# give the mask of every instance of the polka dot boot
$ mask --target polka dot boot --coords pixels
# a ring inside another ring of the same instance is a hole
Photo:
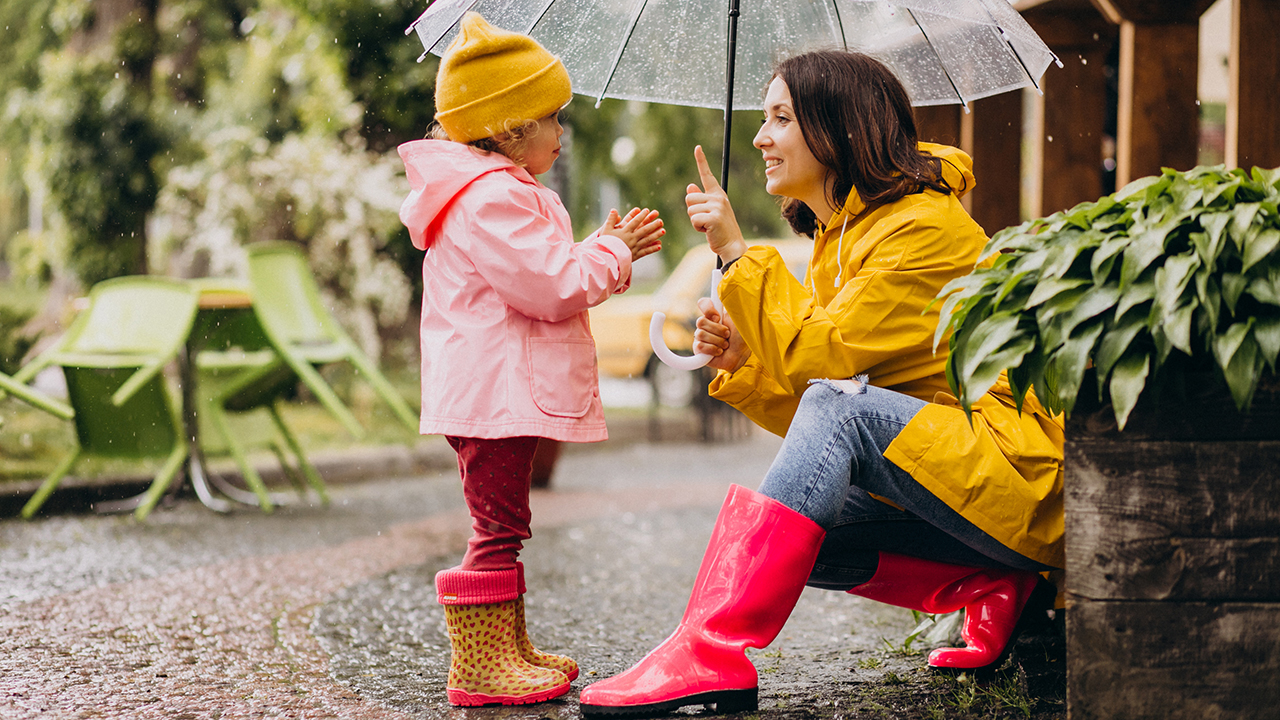
[[[491,704],[513,705],[540,702],[564,695],[569,689],[569,678],[558,670],[533,665],[522,658],[516,643],[516,611],[520,599],[490,604],[445,606],[446,620],[451,646],[451,660],[447,684],[447,695],[450,703],[460,706],[475,706]]]
[[[533,665],[558,671],[564,674],[571,681],[577,678],[579,674],[579,668],[575,661],[568,657],[542,652],[534,647],[528,635],[526,626],[523,596],[519,596],[515,601],[515,616],[514,635],[517,649],[521,657],[527,662]]]

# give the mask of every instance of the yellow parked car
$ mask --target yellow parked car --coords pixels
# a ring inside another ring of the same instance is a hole
[[[670,406],[685,406],[701,388],[699,373],[675,370],[658,361],[649,343],[649,325],[654,312],[665,312],[664,338],[671,349],[682,355],[691,354],[694,323],[698,317],[697,300],[710,295],[710,280],[716,257],[703,245],[699,244],[687,252],[668,277],[652,295],[626,294],[612,298],[590,310],[590,321],[596,344],[601,375],[622,378],[648,378],[653,384],[660,403]],[[788,268],[802,281],[812,252],[812,241],[804,238],[748,241],[752,244],[768,244],[777,247]]]

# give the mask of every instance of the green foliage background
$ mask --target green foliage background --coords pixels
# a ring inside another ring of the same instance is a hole
[[[422,47],[403,31],[427,4],[422,0],[9,0],[0,4],[0,113],[0,246],[14,280],[41,283],[60,276],[85,287],[108,277],[146,272],[187,276],[238,274],[244,244],[261,239],[289,239],[308,246],[317,273],[367,350],[379,351],[380,339],[406,333],[406,316],[416,304],[420,257],[394,213],[407,188],[394,148],[424,135],[431,121],[436,57],[416,63]],[[573,143],[559,182],[579,234],[592,231],[603,217],[599,187],[616,183],[624,206],[655,206],[667,220],[666,260],[678,260],[684,248],[700,240],[687,223],[683,199],[686,185],[697,180],[691,149],[701,143],[718,166],[723,115],[715,110],[606,101],[597,109],[588,98],[576,97],[565,115]],[[759,119],[756,113],[739,113],[735,120],[731,195],[749,237],[787,234],[773,199],[763,192],[763,167],[750,143]],[[636,153],[624,166],[613,163],[611,150],[623,134],[635,141]],[[43,229],[25,227],[29,194],[43,197]]]

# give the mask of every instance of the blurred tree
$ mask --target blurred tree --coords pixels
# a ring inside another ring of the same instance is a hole
[[[38,178],[57,217],[64,240],[65,265],[86,285],[116,275],[146,272],[146,220],[159,190],[159,181],[151,161],[165,149],[164,129],[151,115],[151,82],[159,45],[156,21],[157,0],[113,0],[93,3],[58,0],[31,8],[26,22],[47,22],[54,33],[36,35],[42,43],[29,42],[5,59],[18,73],[6,88],[13,102],[9,107],[17,134],[24,136],[26,176]]]

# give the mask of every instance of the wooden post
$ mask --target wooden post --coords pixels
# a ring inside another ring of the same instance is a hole
[[[1119,104],[1117,113],[1117,187],[1137,178],[1160,173],[1162,166],[1185,170],[1195,166],[1198,156],[1199,108],[1196,104],[1199,42],[1199,17],[1215,0],[1091,0],[1096,4],[1105,4],[1120,14]]]
[[[963,146],[962,117],[964,111],[961,105],[953,104],[918,107],[914,107],[918,139],[923,142],[929,142],[958,147],[967,151]],[[962,203],[966,210],[970,210],[971,196],[967,195],[963,198]]]
[[[1040,214],[1048,214],[1072,207],[1081,202],[1095,200],[1114,189],[1103,185],[1104,138],[1108,116],[1106,76],[1105,72],[1107,56],[1117,40],[1118,28],[1087,0],[1054,0],[1026,8],[1021,14],[1063,62],[1063,69],[1052,68],[1043,79],[1044,105],[1044,129],[1041,137],[1031,139],[1042,148]]]
[[[961,139],[961,115],[964,111],[960,105],[938,105],[914,108],[918,137],[920,141],[944,144],[959,147]]]
[[[971,102],[971,113],[961,116],[961,147],[972,156],[977,185],[970,194],[969,212],[989,236],[1002,229],[1021,223],[1022,132],[1023,92],[1007,92]]]
[[[1275,39],[1276,28],[1280,26],[1280,3],[1275,0],[1233,0],[1231,52],[1229,57],[1231,82],[1226,125],[1226,164],[1230,167],[1280,167],[1280,130],[1276,127],[1280,118],[1280,58]]]

